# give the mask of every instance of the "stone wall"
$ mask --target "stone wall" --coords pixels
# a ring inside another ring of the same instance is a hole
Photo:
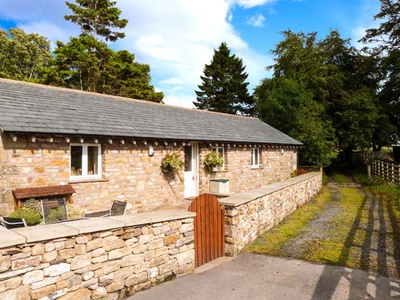
[[[2,158],[0,162],[0,169],[8,171],[4,176],[3,183],[7,188],[4,194],[0,214],[9,214],[14,207],[12,190],[18,188],[65,184],[70,183],[77,192],[73,196],[73,202],[83,210],[94,211],[110,207],[113,200],[120,200],[129,201],[128,209],[132,212],[141,212],[182,200],[183,190],[183,184],[179,177],[173,180],[165,178],[160,170],[160,164],[162,159],[169,150],[162,147],[156,148],[154,156],[150,157],[146,146],[129,144],[122,145],[116,140],[111,145],[106,142],[102,143],[102,178],[98,180],[86,180],[82,181],[70,180],[69,175],[69,157],[70,145],[62,138],[54,138],[53,143],[38,139],[34,142],[23,136],[18,137],[17,142],[13,142],[9,136],[3,134],[0,138],[4,143],[4,147],[0,147]],[[87,141],[93,143],[93,139]]]
[[[114,299],[127,296],[177,275],[191,273],[194,269],[193,222],[194,214],[187,212],[167,214],[163,216],[151,214],[140,214],[95,220],[83,220],[57,224],[15,229],[10,231],[0,227],[2,236],[16,235],[15,241],[23,237],[27,242],[14,246],[10,239],[3,239],[0,243],[0,299],[14,300],[47,299]],[[145,220],[155,221],[149,223]],[[131,224],[145,223],[140,225]]]
[[[310,200],[318,193],[322,186],[322,172],[313,172],[289,179],[283,182],[276,183],[257,189],[252,190],[247,193],[242,193],[220,200],[221,204],[225,205],[225,243],[226,255],[231,256],[238,254],[245,245],[252,242],[258,237],[279,223],[298,208]]]
[[[148,141],[146,146],[143,141],[139,141],[135,144],[127,140],[122,144],[119,139],[114,139],[111,145],[105,138],[97,140],[102,146],[102,178],[97,180],[86,180],[78,181],[69,179],[69,169],[70,143],[80,143],[79,138],[72,138],[68,143],[64,137],[53,137],[50,143],[50,137],[39,137],[33,142],[31,137],[19,136],[15,143],[8,134],[0,134],[0,215],[7,215],[12,212],[14,208],[13,189],[18,188],[65,184],[70,183],[76,191],[72,198],[74,203],[83,210],[90,211],[104,210],[105,207],[110,207],[113,200],[119,200],[128,201],[128,212],[141,212],[153,210],[165,206],[171,205],[184,199],[184,177],[182,172],[173,179],[165,177],[160,170],[161,161],[168,151],[181,148],[181,157],[183,158],[182,142],[170,142],[166,147],[162,142]],[[204,157],[212,148],[210,144],[200,143],[199,168],[199,194],[209,192],[209,180],[216,178],[229,178],[231,191],[238,193],[288,178],[297,169],[297,149],[288,147],[282,156],[280,147],[260,146],[261,160],[260,168],[251,169],[251,147],[247,145],[231,145],[225,144],[226,166],[225,171],[207,173],[204,168]],[[153,145],[155,150],[153,156],[148,155],[148,145]],[[83,139],[85,143],[92,143],[96,140],[92,137]]]

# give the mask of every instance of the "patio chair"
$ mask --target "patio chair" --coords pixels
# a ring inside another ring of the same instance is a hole
[[[43,217],[44,224],[53,223],[59,222],[68,220],[67,219],[67,212],[66,207],[65,198],[60,198],[56,199],[51,199],[41,200],[42,209]]]
[[[127,204],[128,203],[124,201],[114,200],[112,204],[111,209],[103,211],[87,213],[84,214],[84,219],[97,218],[106,217],[111,216],[124,215],[126,210]]]
[[[0,217],[0,219],[1,225],[8,229],[23,227],[28,227],[24,218],[18,218],[4,217]]]

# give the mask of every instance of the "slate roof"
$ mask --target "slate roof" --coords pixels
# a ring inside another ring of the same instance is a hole
[[[250,143],[278,144],[289,145],[301,145],[301,143],[256,118],[252,118],[177,107],[133,99],[47,86],[5,79],[0,79],[0,130],[11,133],[80,135],[157,139],[197,141]]]

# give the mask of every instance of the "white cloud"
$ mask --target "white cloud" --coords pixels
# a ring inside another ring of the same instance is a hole
[[[265,77],[264,67],[269,64],[267,57],[254,52],[235,29],[231,22],[237,7],[248,8],[275,1],[273,0],[202,0],[197,1],[175,0],[118,0],[117,7],[121,9],[122,13],[121,17],[129,19],[127,27],[123,30],[126,34],[125,38],[112,45],[116,49],[125,49],[135,54],[137,62],[150,64],[152,79],[151,83],[156,89],[164,92],[166,103],[188,107],[193,107],[192,101],[196,99],[195,91],[201,82],[200,77],[203,73],[204,66],[209,63],[212,58],[214,49],[218,48],[221,42],[226,42],[231,50],[244,60],[252,87],[257,84],[261,78]],[[80,32],[79,27],[72,23],[64,20],[64,15],[71,13],[63,0],[1,0],[0,11],[0,19],[14,21],[27,32],[36,32],[51,39],[53,47],[56,40],[67,42],[70,36],[77,36]],[[260,17],[258,25],[262,21]]]
[[[188,94],[179,95],[175,94],[174,96],[167,96],[163,98],[164,103],[170,105],[183,107],[190,108],[195,108],[193,102],[194,101],[196,101],[196,97],[192,95]]]
[[[118,47],[125,48],[135,53],[138,61],[149,64],[151,68],[155,86],[164,92],[166,103],[182,101],[181,105],[191,107],[197,85],[201,83],[200,79],[205,65],[209,63],[212,58],[214,49],[218,48],[221,42],[226,42],[233,52],[247,49],[248,45],[239,35],[229,21],[232,6],[227,1],[221,0],[186,1],[178,0],[169,0],[167,6],[164,0],[143,1],[121,0],[117,3],[123,13],[123,17],[129,20],[126,30],[126,38],[118,43]],[[185,94],[178,94],[175,86],[179,86],[179,90],[185,91]]]
[[[259,14],[252,16],[248,21],[247,23],[255,27],[261,28],[265,26],[264,25],[265,17],[263,15]]]
[[[230,2],[246,9],[249,8],[255,7],[256,6],[260,6],[269,3],[275,2],[277,0],[231,0]]]
[[[380,11],[380,1],[376,0],[363,0],[359,10],[359,14],[356,18],[356,26],[352,30],[352,43],[356,48],[360,49],[366,46],[371,47],[375,44],[370,44],[366,45],[358,41],[364,37],[367,29],[378,28],[379,24],[379,20],[374,20],[374,16]]]

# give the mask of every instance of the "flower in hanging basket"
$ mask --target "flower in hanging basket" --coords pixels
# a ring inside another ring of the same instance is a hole
[[[223,157],[218,153],[214,151],[212,151],[206,155],[204,160],[204,164],[207,170],[210,172],[214,170],[218,169],[222,167],[224,162]]]
[[[179,149],[178,151],[174,151],[171,153],[167,153],[163,159],[162,160],[161,165],[161,169],[163,173],[176,173],[180,171],[183,167],[184,163],[180,158]]]

